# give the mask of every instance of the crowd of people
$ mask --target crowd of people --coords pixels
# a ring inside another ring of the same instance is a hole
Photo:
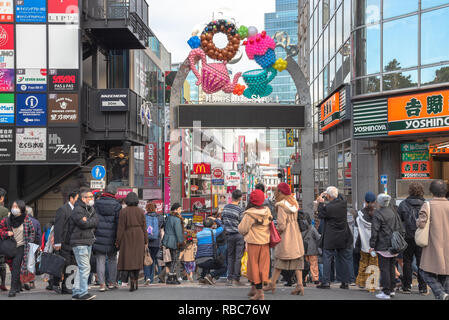
[[[145,286],[157,282],[177,286],[183,281],[198,282],[205,285],[215,285],[219,277],[226,277],[228,286],[243,286],[242,276],[246,277],[252,286],[248,296],[250,300],[263,300],[266,292],[275,294],[277,286],[284,281],[286,286],[295,286],[290,294],[304,296],[308,282],[320,289],[331,289],[331,284],[338,281],[342,290],[354,286],[373,292],[379,291],[376,297],[380,299],[391,299],[398,290],[406,295],[412,293],[413,276],[417,278],[419,294],[427,295],[429,286],[436,299],[449,300],[449,202],[446,197],[447,187],[443,181],[434,180],[429,187],[434,198],[426,202],[422,185],[414,181],[410,185],[408,198],[402,201],[398,208],[389,195],[366,192],[363,208],[358,212],[349,208],[347,202],[336,187],[331,186],[316,198],[313,216],[303,212],[289,185],[281,182],[276,189],[274,201],[267,200],[264,184],[258,184],[250,194],[247,208],[242,208],[242,192],[234,189],[231,203],[227,204],[218,215],[207,216],[197,232],[188,227],[183,218],[181,205],[177,202],[171,206],[171,212],[166,216],[156,213],[156,206],[149,200],[144,211],[140,208],[137,194],[130,192],[122,202],[116,198],[116,188],[110,184],[105,191],[94,195],[89,188],[71,191],[67,203],[56,211],[53,224],[42,231],[39,223],[33,216],[33,211],[21,200],[14,200],[8,210],[4,205],[6,191],[0,188],[0,236],[2,243],[9,240],[15,243],[12,256],[0,256],[0,289],[6,292],[6,263],[11,271],[11,283],[8,296],[12,297],[24,290],[32,290],[37,272],[32,272],[29,259],[34,259],[31,243],[44,252],[62,257],[64,261],[62,272],[48,277],[47,289],[60,294],[70,294],[73,300],[90,300],[96,297],[88,291],[95,282],[101,292],[126,287],[132,292],[139,289],[139,273],[143,269]],[[420,247],[415,240],[416,231],[428,230],[428,244]],[[76,266],[75,276],[70,278],[70,267]]]

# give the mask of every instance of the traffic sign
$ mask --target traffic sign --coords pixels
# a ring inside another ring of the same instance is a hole
[[[103,166],[98,165],[94,167],[91,172],[92,177],[97,180],[100,180],[104,178],[106,174],[106,170],[105,170],[104,166]]]
[[[383,185],[387,185],[388,183],[388,176],[386,175],[381,175],[381,184]]]
[[[106,186],[106,182],[103,180],[91,180],[90,183],[90,188],[93,189],[100,189],[104,190]]]

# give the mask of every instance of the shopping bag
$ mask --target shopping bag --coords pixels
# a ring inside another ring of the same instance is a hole
[[[246,277],[247,275],[247,266],[248,256],[247,251],[245,251],[243,256],[241,260],[241,275]]]
[[[144,266],[151,266],[153,263],[153,261],[150,254],[148,247],[146,245],[145,249],[144,262]]]
[[[35,269],[36,262],[36,258],[35,254],[39,247],[37,244],[32,243],[28,243],[29,249],[27,263],[27,270],[31,273],[35,274],[36,272],[36,267]]]
[[[39,269],[41,273],[47,273],[54,276],[59,277],[61,277],[64,267],[65,263],[65,259],[61,256],[56,254],[45,252],[43,252],[41,256],[41,260]]]

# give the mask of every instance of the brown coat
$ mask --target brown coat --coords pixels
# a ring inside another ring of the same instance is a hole
[[[270,233],[269,226],[272,219],[271,212],[268,207],[264,207],[260,209],[255,208],[251,208],[244,212],[244,215],[238,227],[239,233],[244,236],[244,239],[246,243],[262,245],[270,243]]]
[[[421,257],[420,268],[427,272],[434,273],[438,275],[449,275],[449,201],[445,198],[435,198],[429,201],[431,210],[430,215],[429,238],[429,242],[428,246],[423,248]],[[420,211],[419,218],[416,225],[420,228],[424,228],[428,217],[428,209],[427,204],[424,204]]]
[[[304,250],[303,241],[297,220],[298,216],[298,209],[290,204],[285,199],[283,201],[276,203],[277,217],[277,229],[279,232],[282,240],[275,248],[275,257],[282,260],[293,260],[304,256]]]
[[[145,246],[148,242],[148,235],[146,229],[146,222],[143,210],[134,206],[133,206],[120,210],[117,234],[117,243],[119,247],[119,257],[117,267],[118,270],[139,270],[143,269]]]

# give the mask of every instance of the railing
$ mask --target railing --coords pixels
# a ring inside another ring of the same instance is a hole
[[[102,20],[113,20],[122,19],[129,20],[131,15],[136,15],[147,27],[149,23],[148,18],[148,9],[149,7],[146,0],[84,0],[83,5],[83,9],[87,14],[90,18]]]

